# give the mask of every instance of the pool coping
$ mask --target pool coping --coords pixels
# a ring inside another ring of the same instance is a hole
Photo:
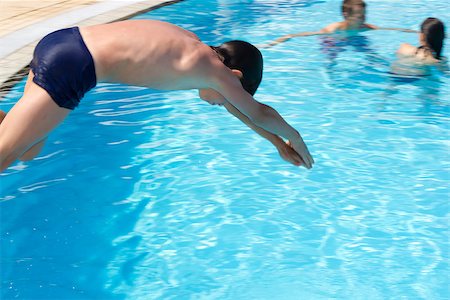
[[[0,73],[0,101],[5,97],[12,88],[28,74],[29,70],[29,66],[35,46],[43,35],[38,37],[27,37],[32,41],[27,41],[24,46],[14,50],[0,59],[1,72]],[[133,17],[162,7],[171,5],[186,0],[137,0],[135,1],[129,1],[124,5],[120,5],[116,8],[83,19],[73,22],[65,22],[65,26],[50,28],[49,32],[65,27],[76,26],[87,26],[96,24],[107,23],[129,19]],[[73,15],[75,11],[64,12],[48,20],[57,19],[65,19],[69,14]],[[22,32],[31,31],[32,27],[37,25],[35,23],[15,32],[7,34],[11,36],[18,32]],[[90,9],[95,5],[91,5],[83,9]],[[7,38],[0,38],[0,41],[7,40]],[[97,6],[101,5],[100,2]],[[58,26],[59,24],[53,25]]]

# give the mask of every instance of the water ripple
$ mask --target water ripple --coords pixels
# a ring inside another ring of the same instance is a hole
[[[2,194],[0,200],[2,223],[0,230],[3,298],[40,298],[223,299],[441,299],[448,295],[446,277],[449,255],[448,226],[449,132],[448,77],[432,75],[412,82],[397,81],[388,74],[399,41],[414,42],[417,37],[399,32],[368,31],[351,38],[342,36],[298,38],[262,51],[265,65],[264,79],[255,96],[258,100],[274,107],[301,133],[317,162],[312,171],[294,167],[282,161],[275,148],[220,108],[211,106],[198,99],[196,91],[163,92],[117,84],[99,84],[49,137],[49,142],[39,159],[25,163],[18,163],[1,174]],[[335,1],[275,0],[241,1],[211,1],[189,0],[138,17],[166,20],[194,31],[205,42],[216,45],[227,39],[243,39],[263,45],[283,34],[318,29],[338,17],[339,3]],[[385,1],[370,4],[370,23],[415,29],[422,15],[444,12],[446,5],[433,0],[426,6],[415,1],[402,3],[402,16],[392,16],[392,3]],[[0,105],[7,111],[23,92],[23,81]]]
[[[49,180],[35,183],[31,185],[25,186],[18,188],[19,191],[24,193],[31,192],[35,191],[35,190],[49,187],[54,185],[62,181],[66,181],[68,179],[64,178],[59,178],[57,179]]]

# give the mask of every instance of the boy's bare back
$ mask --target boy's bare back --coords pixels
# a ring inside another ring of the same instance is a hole
[[[153,20],[131,20],[113,23],[79,28],[86,44],[94,59],[98,81],[118,82],[149,87],[162,90],[173,90],[199,88],[198,84],[199,80],[196,76],[203,77],[201,70],[195,70],[208,65],[201,62],[214,58],[214,54],[210,47],[202,43],[196,35],[172,24]]]

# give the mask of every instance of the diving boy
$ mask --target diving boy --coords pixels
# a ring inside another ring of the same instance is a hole
[[[79,103],[84,94],[95,86],[97,82],[113,82],[147,87],[162,90],[175,90],[198,89],[201,98],[211,104],[223,105],[232,114],[238,118],[252,129],[275,145],[283,159],[297,166],[303,165],[307,168],[311,168],[314,162],[299,132],[292,127],[272,108],[257,101],[253,97],[261,81],[263,65],[262,56],[258,49],[251,44],[241,41],[231,41],[216,47],[211,47],[202,43],[196,35],[172,24],[160,21],[142,20],[125,21],[86,27],[76,27],[59,30],[48,35],[41,40],[35,49],[30,71],[23,95],[6,116],[0,126],[0,170],[3,170],[20,157],[30,159],[37,155],[47,136]]]

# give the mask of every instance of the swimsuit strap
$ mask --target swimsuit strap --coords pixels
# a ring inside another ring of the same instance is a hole
[[[423,49],[424,50],[428,48],[428,47],[422,45],[418,47],[417,47],[415,55],[416,54],[417,55],[420,49],[421,51]]]
[[[415,54],[417,55],[419,51],[419,50],[423,50],[423,51],[426,57],[428,53],[429,52],[433,58],[436,58],[435,54],[435,50],[434,52],[430,47],[422,45],[418,47],[417,48],[416,52]]]

